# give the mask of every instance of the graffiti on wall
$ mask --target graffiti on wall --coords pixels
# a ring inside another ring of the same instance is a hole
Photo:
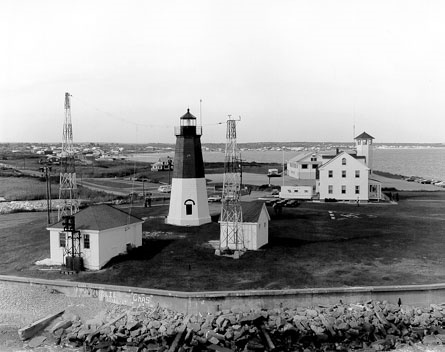
[[[88,287],[76,287],[76,297],[87,297],[96,298],[101,301],[111,303],[130,306],[141,307],[154,308],[156,305],[153,299],[153,296],[140,293],[125,292],[117,291],[106,290]]]

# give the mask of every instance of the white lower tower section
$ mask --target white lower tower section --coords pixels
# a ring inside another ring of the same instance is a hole
[[[173,225],[184,226],[197,226],[211,222],[209,210],[206,183],[205,178],[173,178],[170,201],[169,212],[166,223]]]

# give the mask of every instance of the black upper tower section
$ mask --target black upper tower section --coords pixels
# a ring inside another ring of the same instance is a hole
[[[174,161],[174,165],[173,178],[205,178],[204,170],[204,166],[200,139],[202,131],[200,126],[196,126],[196,117],[192,115],[187,108],[187,113],[180,118],[180,126],[175,128],[176,141]]]

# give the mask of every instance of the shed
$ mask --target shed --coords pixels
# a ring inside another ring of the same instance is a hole
[[[85,268],[92,270],[98,270],[104,266],[110,259],[120,254],[126,253],[129,249],[142,246],[142,228],[143,220],[131,215],[120,209],[107,205],[97,205],[86,208],[74,215],[75,219],[75,230],[80,231],[79,242],[74,245],[79,245]],[[72,244],[67,232],[64,232],[62,221],[60,221],[47,228],[50,232],[50,248],[51,262],[60,265],[65,264],[65,258]]]
[[[244,241],[244,245],[247,250],[257,250],[268,243],[268,226],[270,219],[270,217],[264,202],[241,202],[243,217],[242,228]],[[220,241],[226,238],[227,225],[220,221]],[[228,245],[229,249],[236,249],[235,243],[229,243]]]

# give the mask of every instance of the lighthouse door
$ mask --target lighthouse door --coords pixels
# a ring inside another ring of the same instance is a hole
[[[195,203],[192,199],[188,199],[184,202],[186,213],[186,215],[192,215],[193,211],[193,205],[195,205]]]

